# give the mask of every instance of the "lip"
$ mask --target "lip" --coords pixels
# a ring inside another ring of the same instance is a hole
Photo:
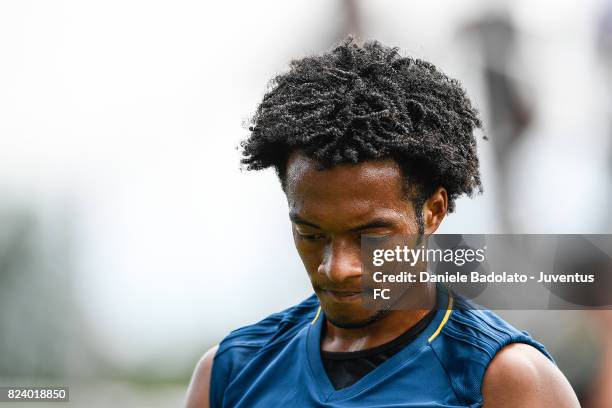
[[[348,302],[360,300],[362,293],[361,291],[343,291],[325,290],[325,293],[333,299],[338,302]]]

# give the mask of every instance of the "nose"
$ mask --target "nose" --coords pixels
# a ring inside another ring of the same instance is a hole
[[[318,268],[318,273],[326,275],[329,280],[335,283],[341,283],[351,278],[360,277],[362,273],[361,254],[361,246],[338,239],[333,239],[327,247],[322,261]]]

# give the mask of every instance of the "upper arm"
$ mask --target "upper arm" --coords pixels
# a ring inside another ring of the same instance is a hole
[[[210,382],[214,356],[215,356],[218,346],[214,346],[205,353],[199,361],[196,366],[189,385],[187,393],[185,406],[188,408],[209,408],[209,398]]]
[[[572,387],[558,368],[539,351],[530,345],[519,343],[515,343],[507,346],[497,353],[486,370],[482,386],[482,391],[485,408],[513,408],[517,407],[526,408],[574,408],[580,406]]]

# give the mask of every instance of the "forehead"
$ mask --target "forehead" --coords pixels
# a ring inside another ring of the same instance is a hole
[[[291,211],[310,216],[335,220],[350,222],[369,217],[405,211],[408,204],[404,195],[402,171],[393,159],[369,161],[356,164],[343,164],[334,166],[328,169],[320,170],[318,163],[300,153],[294,153],[288,160],[286,175],[286,192]]]

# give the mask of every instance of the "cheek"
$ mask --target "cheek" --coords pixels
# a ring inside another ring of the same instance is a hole
[[[323,253],[324,249],[323,246],[314,245],[310,242],[306,242],[297,237],[294,231],[294,241],[296,249],[299,255],[308,274],[312,275],[316,273],[322,261],[323,257]]]

